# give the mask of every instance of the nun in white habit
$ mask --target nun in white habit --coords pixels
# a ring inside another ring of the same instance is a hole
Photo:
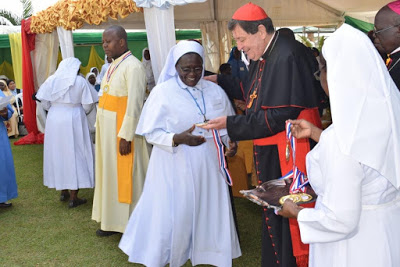
[[[148,48],[147,47],[142,50],[142,63],[145,68],[146,72],[147,88],[149,94],[155,86],[155,80],[152,68],[151,58],[150,53]]]
[[[70,197],[69,207],[75,207],[86,202],[85,198],[80,200],[77,196],[79,188],[94,188],[94,167],[93,152],[89,133],[89,129],[86,116],[94,107],[98,99],[96,92],[90,89],[88,84],[84,78],[77,74],[81,63],[78,59],[72,57],[63,60],[54,74],[45,81],[40,88],[36,96],[41,101],[42,105],[48,112],[46,123],[44,146],[44,186],[58,190],[62,190],[60,200],[65,201]],[[71,194],[67,191],[71,189]]]
[[[181,41],[170,50],[166,64],[161,73],[158,84],[153,90],[145,104],[140,118],[136,133],[145,136],[147,141],[154,146],[151,156],[142,195],[130,218],[119,246],[129,257],[129,261],[143,264],[147,266],[164,266],[169,263],[171,267],[182,266],[190,258],[192,265],[207,264],[218,266],[231,266],[233,258],[239,257],[241,253],[235,228],[227,184],[219,167],[216,147],[211,133],[198,127],[194,128],[194,124],[220,116],[233,115],[234,112],[224,91],[217,85],[203,79],[204,69],[203,47],[195,41]],[[228,142],[227,131],[220,131],[221,136]],[[236,144],[231,143],[227,153],[234,151]]]
[[[321,73],[321,83],[325,89],[329,88],[329,92],[333,124],[323,132],[305,121],[294,121],[293,134],[302,137],[307,130],[312,133],[311,137],[319,142],[307,156],[307,171],[309,180],[318,196],[315,208],[299,208],[292,202],[286,201],[280,214],[286,217],[297,217],[303,242],[310,244],[310,253],[309,266],[356,267],[372,266],[377,267],[400,266],[400,128],[400,94],[389,74],[381,58],[373,45],[366,35],[348,25],[344,24],[326,41],[322,51],[323,56],[320,67]]]

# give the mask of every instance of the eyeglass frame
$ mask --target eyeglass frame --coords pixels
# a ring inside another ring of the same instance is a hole
[[[190,68],[192,67],[186,67],[182,68],[181,66],[178,66],[183,73],[188,74],[192,72],[197,74],[201,74],[203,72],[204,68],[202,67]],[[184,70],[184,69],[188,69],[189,70]],[[197,69],[199,70],[196,70]]]
[[[393,25],[382,29],[377,31],[375,25],[374,28],[373,33],[376,35],[380,33],[390,29],[396,27],[400,26],[400,24],[395,24],[397,25]]]

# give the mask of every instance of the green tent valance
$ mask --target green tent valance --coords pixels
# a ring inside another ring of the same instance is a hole
[[[368,33],[369,31],[373,30],[374,26],[375,25],[370,23],[354,18],[353,18],[349,16],[345,16],[345,23],[350,25],[364,32],[364,33]]]

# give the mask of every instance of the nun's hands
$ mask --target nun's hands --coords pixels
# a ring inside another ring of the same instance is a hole
[[[287,218],[297,218],[299,211],[303,209],[303,207],[299,206],[289,199],[287,199],[284,203],[281,209],[281,210],[278,211],[278,215],[280,215]]]
[[[305,138],[310,138],[317,142],[319,141],[320,136],[323,130],[319,128],[310,122],[306,120],[302,119],[298,120],[287,120],[292,124],[291,129],[292,133],[294,137],[298,139]]]
[[[205,138],[202,136],[197,136],[192,134],[193,130],[195,129],[195,125],[192,126],[192,127],[187,130],[182,132],[183,133],[175,134],[173,137],[173,142],[175,145],[176,146],[181,144],[185,144],[191,146],[197,146],[202,144],[202,143],[206,142]]]

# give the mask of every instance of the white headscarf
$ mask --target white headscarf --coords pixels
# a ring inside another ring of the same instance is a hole
[[[326,41],[322,51],[327,63],[327,75],[333,123],[337,139],[341,152],[376,170],[393,184],[396,188],[400,188],[400,94],[396,86],[391,78],[383,61],[370,40],[365,34],[348,25],[344,24],[330,37]]]
[[[90,67],[90,72],[94,73],[93,70],[96,69],[98,74],[99,74],[99,69],[98,71],[97,67],[92,67],[91,69]],[[96,75],[96,74],[95,73],[95,75]]]
[[[90,76],[94,76],[96,79],[96,77],[95,73],[91,72],[89,72],[88,74],[87,72],[85,79],[86,77],[86,80],[90,86],[94,88],[94,84],[93,86],[89,81]]]
[[[70,86],[74,85],[78,72],[81,63],[78,59],[73,57],[69,57],[61,61],[55,73],[47,78],[45,82],[41,85],[37,94],[36,97],[41,100],[53,101],[65,95],[68,90]]]
[[[176,76],[177,74],[175,66],[178,60],[184,55],[188,53],[192,52],[196,53],[200,55],[203,61],[203,72],[202,77],[204,74],[204,50],[202,46],[195,41],[191,41],[185,40],[180,42],[172,47],[168,54],[166,62],[162,70],[158,80],[158,84],[165,81],[169,80],[171,78]]]

